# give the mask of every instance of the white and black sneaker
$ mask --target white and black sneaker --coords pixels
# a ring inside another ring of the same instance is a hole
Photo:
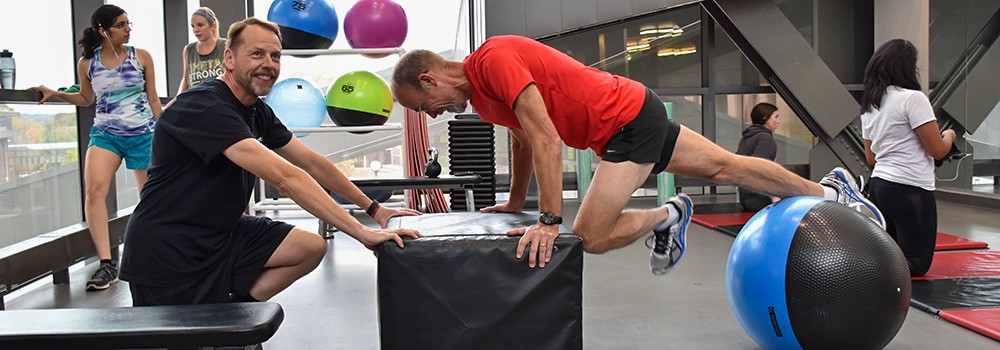
[[[664,275],[672,271],[683,256],[686,246],[686,232],[693,213],[693,204],[690,198],[684,194],[679,194],[671,199],[664,205],[673,205],[678,211],[680,216],[678,221],[663,231],[654,230],[653,234],[647,241],[647,246],[651,247],[650,260],[650,264],[651,272],[655,275]]]
[[[836,167],[820,180],[820,184],[834,189],[838,194],[837,202],[844,204],[850,208],[855,210],[868,217],[884,229],[886,225],[883,215],[877,207],[870,201],[862,195],[861,190],[853,175],[847,170],[840,167]]]

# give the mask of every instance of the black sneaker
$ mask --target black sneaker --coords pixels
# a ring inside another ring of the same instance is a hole
[[[86,285],[86,290],[91,291],[96,291],[108,289],[113,284],[118,282],[118,269],[112,264],[102,263]]]

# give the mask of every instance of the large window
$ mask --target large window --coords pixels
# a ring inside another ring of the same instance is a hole
[[[65,104],[51,103],[40,106],[29,102],[0,101],[0,219],[0,227],[4,227],[0,236],[0,247],[5,246],[62,227],[82,221],[81,193],[75,107]],[[4,20],[0,22],[0,32],[7,33],[0,42],[0,49],[12,51],[17,64],[15,88],[22,90],[41,84],[54,88],[73,85],[76,76],[70,8],[65,1],[53,0],[4,3]],[[45,15],[39,17],[39,9],[44,9]],[[18,36],[12,33],[31,33]]]
[[[1000,185],[1000,150],[1000,99],[996,77],[1000,60],[1000,47],[996,40],[999,35],[993,30],[984,30],[998,24],[989,22],[1000,7],[995,1],[938,1],[929,2],[930,27],[929,32],[929,76],[932,102],[937,109],[939,122],[959,132],[959,148],[973,156],[958,163],[950,163],[938,169],[939,186],[965,188],[992,193],[996,193]],[[969,53],[963,61],[962,53]],[[947,181],[955,176],[956,181]]]
[[[691,6],[677,10],[644,17],[616,24],[542,40],[545,44],[553,47],[586,65],[615,74],[628,77],[656,90],[701,87],[701,52],[700,48],[701,28],[699,7]],[[676,121],[700,131],[701,110],[700,96],[667,96],[665,102]],[[574,174],[577,170],[576,151],[564,146],[563,155],[563,171]],[[593,165],[600,161],[596,157],[592,157]]]
[[[704,48],[703,13],[699,6],[687,6],[600,27],[541,39],[546,43],[590,66],[642,82],[660,95],[672,119],[695,132],[714,137],[714,141],[725,149],[735,152],[743,130],[750,124],[748,112],[757,102],[769,102],[778,106],[782,124],[774,135],[779,145],[778,161],[787,165],[808,167],[809,153],[814,143],[814,136],[781,98],[772,92],[764,78],[719,27],[712,22],[714,47]],[[564,153],[564,172],[576,171],[575,153],[567,149]],[[786,10],[801,11],[811,9],[807,2],[782,2]],[[797,26],[804,35],[812,32],[811,21],[799,18]],[[714,67],[713,71],[707,73],[705,67]],[[702,53],[712,53],[709,58]],[[711,95],[713,91],[725,90]]]
[[[716,82],[719,86],[726,87],[733,87],[765,85],[768,84],[762,76],[725,33],[720,26],[715,24],[715,50]]]
[[[751,110],[756,104],[764,102],[774,104],[778,109],[780,124],[773,134],[778,148],[777,162],[786,165],[809,165],[809,152],[813,146],[813,135],[799,118],[781,97],[773,93],[766,94],[744,94],[722,95],[716,96],[716,116],[717,144],[730,151],[735,152],[743,131],[752,124],[749,114]]]
[[[677,10],[629,21],[623,23],[557,37],[543,42],[548,45],[554,47],[587,65],[615,74],[625,76],[638,81],[651,88],[685,88],[701,86],[701,58],[700,41],[701,35],[700,8],[695,5]]]

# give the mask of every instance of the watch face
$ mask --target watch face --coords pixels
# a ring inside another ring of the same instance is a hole
[[[549,212],[546,212],[541,214],[539,221],[540,222],[544,224],[549,225],[561,224],[562,220],[562,218],[554,214]]]

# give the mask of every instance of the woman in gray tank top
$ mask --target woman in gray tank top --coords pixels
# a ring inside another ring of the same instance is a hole
[[[185,46],[183,53],[184,68],[182,81],[178,90],[178,94],[209,79],[213,79],[224,72],[222,61],[227,39],[221,39],[219,35],[218,20],[213,10],[207,7],[201,7],[192,14],[191,21],[192,30],[198,40]]]

